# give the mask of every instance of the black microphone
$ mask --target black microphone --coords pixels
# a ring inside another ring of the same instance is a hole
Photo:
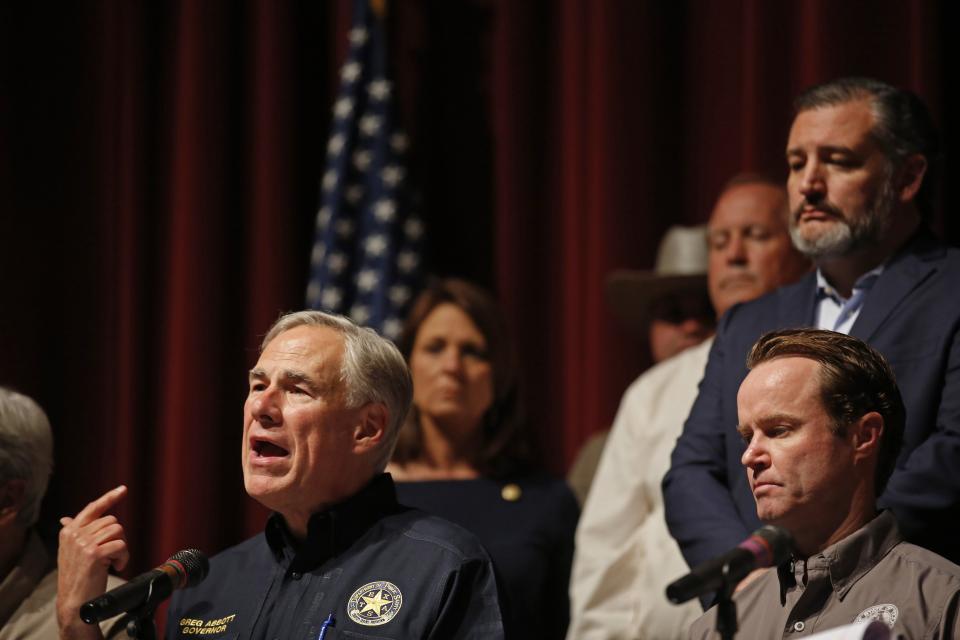
[[[704,594],[717,591],[725,586],[733,586],[755,569],[779,565],[789,558],[792,547],[792,538],[787,530],[771,525],[766,525],[757,530],[736,548],[716,558],[704,562],[692,569],[690,573],[670,584],[666,590],[667,598],[676,605]]]
[[[91,625],[137,608],[154,606],[170,596],[173,590],[197,585],[207,576],[209,569],[209,561],[201,551],[194,549],[186,549],[175,553],[160,567],[143,574],[120,586],[82,605],[79,612],[82,620]]]

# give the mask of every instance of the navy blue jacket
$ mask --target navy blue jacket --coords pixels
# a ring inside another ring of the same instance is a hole
[[[400,482],[396,484],[399,502],[440,516],[463,527],[475,535],[490,554],[499,578],[501,608],[508,637],[526,640],[552,640],[565,637],[569,618],[568,589],[579,507],[566,482],[543,475],[517,475],[510,478]],[[504,497],[504,487],[511,485],[519,491],[508,499]]]
[[[375,638],[385,640],[483,638],[504,638],[494,573],[489,557],[473,536],[452,523],[397,504],[392,480],[385,473],[347,501],[315,515],[309,520],[307,539],[299,545],[292,540],[279,513],[271,516],[265,532],[211,558],[209,577],[196,587],[177,592],[168,611],[166,638],[215,638],[317,640],[324,621],[332,616],[333,626],[328,629],[324,640]]]
[[[888,264],[872,288],[850,333],[879,350],[892,365],[907,411],[903,448],[880,504],[892,509],[907,539],[960,562],[960,319],[960,251],[945,246],[926,230],[920,230]],[[755,505],[740,458],[746,448],[737,431],[736,394],[747,373],[745,361],[750,348],[761,335],[775,329],[814,326],[816,278],[812,272],[798,283],[733,308],[722,318],[697,398],[675,448],[663,486],[667,522],[688,563],[695,565],[733,548],[759,526]]]

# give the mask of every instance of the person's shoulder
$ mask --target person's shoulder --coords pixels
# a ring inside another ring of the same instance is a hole
[[[502,512],[505,517],[512,519],[517,531],[525,531],[527,535],[550,540],[555,544],[563,545],[572,542],[581,511],[579,503],[573,490],[565,479],[558,478],[542,470],[532,469],[522,474],[499,480],[504,501],[512,506]]]
[[[926,227],[921,227],[905,244],[888,259],[885,270],[896,272],[903,270],[909,273],[919,268],[933,267],[941,274],[954,279],[960,270],[960,249],[946,243],[931,230]]]
[[[960,248],[948,245],[942,245],[942,251],[941,258],[942,270],[954,277],[960,272]]]
[[[960,589],[960,566],[932,551],[908,542],[903,541],[896,545],[890,552],[890,556],[896,558],[909,565],[913,565],[920,574],[924,575],[925,579],[936,579],[951,583]]]
[[[798,321],[799,317],[809,311],[816,289],[816,273],[811,271],[796,282],[778,288],[755,299],[735,304],[721,317],[718,327],[716,341],[722,343],[735,339],[747,339],[751,343],[762,333],[779,327],[780,323],[791,320]]]
[[[899,259],[912,256],[924,260],[944,260],[960,265],[960,250],[946,242],[927,226],[921,226],[892,258],[891,262],[896,263]]]
[[[499,484],[504,486],[515,485],[520,488],[523,492],[538,496],[566,496],[572,494],[566,481],[542,470],[533,469],[509,476],[499,480]]]
[[[265,532],[261,531],[253,536],[231,546],[219,552],[210,559],[212,561],[222,557],[228,557],[246,554],[261,549],[265,542]]]
[[[418,509],[411,508],[382,520],[381,524],[384,529],[394,532],[395,537],[405,543],[429,548],[434,551],[449,555],[459,561],[475,559],[489,560],[489,556],[475,535],[460,526],[441,517],[432,515]]]
[[[22,618],[29,623],[22,628],[27,628],[38,621],[50,617],[55,620],[56,613],[55,608],[55,602],[58,576],[56,567],[45,573],[30,593],[25,596],[9,621],[12,626]],[[3,603],[7,605],[12,603]]]
[[[713,344],[714,338],[710,337],[696,345],[688,348],[673,356],[654,365],[642,373],[629,385],[624,393],[623,403],[638,403],[642,406],[649,405],[649,395],[660,396],[669,387],[675,385],[679,379],[688,380],[692,371],[697,370],[701,375],[706,365],[710,350]],[[698,376],[690,382],[694,385],[700,380]]]
[[[666,379],[671,380],[679,373],[685,374],[689,373],[689,368],[697,366],[704,367],[714,340],[713,336],[709,337],[700,343],[688,348],[673,356],[655,365],[639,377],[638,381],[646,377],[652,380]]]
[[[498,490],[503,502],[523,507],[518,511],[510,511],[523,521],[554,522],[569,522],[572,529],[579,514],[579,504],[566,481],[543,472],[529,472],[495,480],[487,479],[483,484],[489,490]],[[412,508],[385,519],[382,523],[384,528],[393,530],[407,539],[420,544],[435,546],[462,557],[487,557],[486,551],[474,534],[449,520]]]
[[[944,245],[945,249],[945,255],[947,260],[956,266],[960,266],[960,248],[950,245]]]
[[[901,540],[876,566],[881,582],[892,581],[932,607],[938,603],[942,605],[954,599],[960,592],[960,566],[929,550]]]
[[[262,532],[256,535],[217,553],[209,559],[211,569],[209,576],[230,574],[234,571],[247,569],[252,565],[269,558],[269,547],[265,539],[265,534]]]
[[[749,317],[761,315],[775,311],[786,301],[792,301],[800,297],[804,297],[816,288],[816,271],[810,271],[796,282],[779,287],[762,295],[757,298],[735,304],[725,315],[731,317]]]
[[[528,503],[536,506],[549,518],[560,519],[562,515],[576,519],[579,515],[579,503],[570,486],[566,480],[544,472],[534,472],[517,479],[515,483],[521,491],[517,501],[522,501],[526,497]]]

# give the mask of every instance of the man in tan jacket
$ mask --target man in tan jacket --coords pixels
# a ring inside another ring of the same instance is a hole
[[[878,512],[876,501],[894,470],[903,439],[906,410],[891,369],[881,354],[858,339],[836,332],[814,329],[787,329],[762,335],[747,358],[748,373],[737,394],[738,430],[747,446],[741,458],[761,522],[785,528],[793,537],[793,557],[778,567],[764,570],[732,597],[738,611],[740,638],[776,638],[806,635],[859,622],[878,620],[890,627],[893,637],[937,639],[960,638],[960,567],[927,550],[904,541],[891,511]],[[716,606],[691,626],[690,638],[715,638]]]

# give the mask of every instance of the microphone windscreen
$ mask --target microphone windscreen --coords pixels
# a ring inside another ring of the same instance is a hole
[[[778,565],[785,561],[789,558],[792,547],[792,538],[789,532],[783,528],[771,525],[765,525],[753,533],[750,538],[741,543],[739,547],[748,551],[756,558],[756,568],[764,568]]]
[[[177,552],[171,556],[168,562],[178,564],[183,570],[185,579],[181,587],[190,587],[195,586],[205,579],[209,571],[209,561],[204,553],[196,549],[186,549]]]

